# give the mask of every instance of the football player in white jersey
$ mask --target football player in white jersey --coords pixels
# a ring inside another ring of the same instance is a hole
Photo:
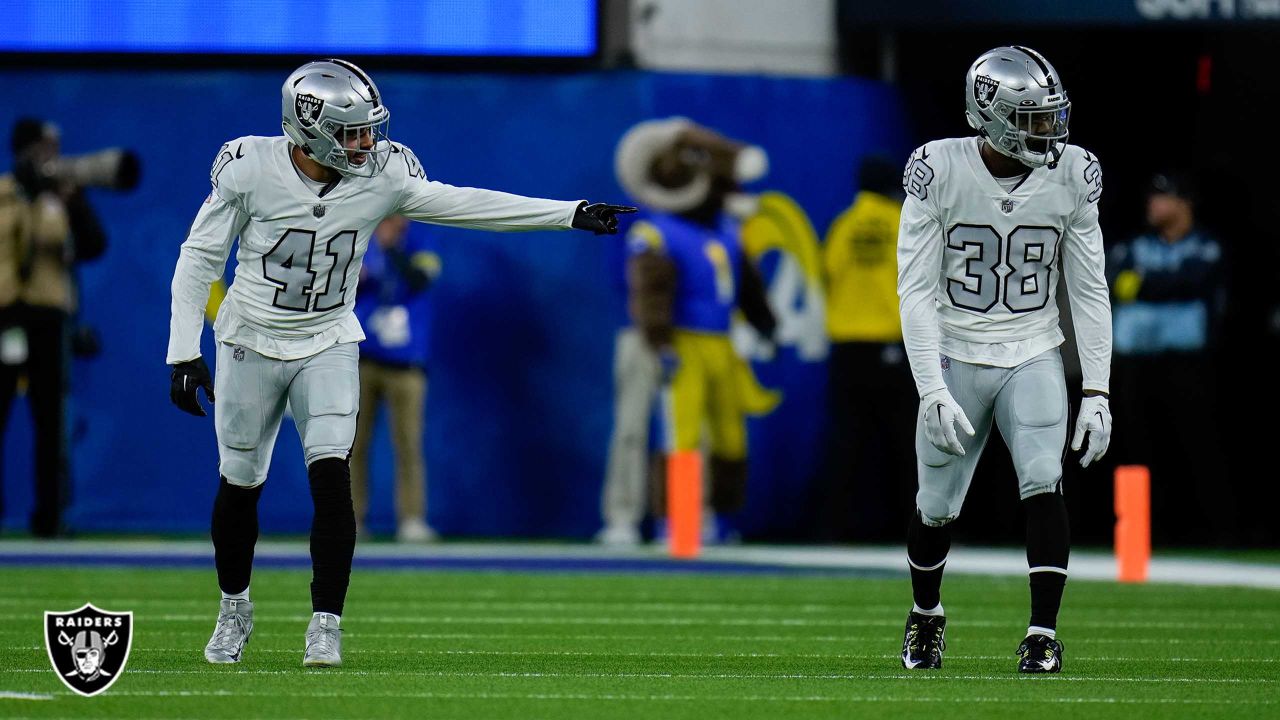
[[[183,242],[172,285],[171,331],[166,362],[171,365],[171,399],[181,410],[204,416],[196,391],[202,387],[214,409],[221,479],[213,510],[212,531],[221,601],[216,627],[204,655],[212,663],[237,663],[254,625],[248,585],[258,532],[257,505],[286,403],[291,409],[304,449],[315,513],[311,534],[313,616],[305,636],[305,666],[340,666],[340,621],[348,585],[355,538],[348,459],[355,431],[358,388],[357,343],[365,338],[353,310],[362,257],[376,224],[395,213],[420,221],[498,231],[578,228],[601,234],[617,232],[617,215],[634,207],[537,199],[481,189],[455,187],[428,179],[413,151],[387,138],[389,112],[374,82],[354,64],[337,59],[308,63],[289,75],[282,88],[283,137],[241,137],[222,146],[211,170],[212,190]],[[239,238],[236,274],[213,327],[218,350],[215,381],[201,356],[200,337],[211,283],[220,277],[235,238]]]
[[[1021,673],[1059,672],[1063,646],[1056,638],[1056,621],[1067,572],[1069,548],[1068,519],[1060,488],[1068,422],[1068,396],[1059,346],[1063,341],[1055,297],[1060,273],[1065,273],[1083,375],[1083,395],[1072,439],[1073,450],[1085,449],[1080,463],[1086,467],[1106,453],[1111,430],[1108,395],[1112,324],[1097,203],[1102,189],[1099,162],[1090,152],[1067,143],[1070,105],[1057,72],[1041,54],[1024,47],[1001,47],[981,55],[969,69],[966,80],[966,118],[979,135],[930,142],[913,152],[902,178],[906,192],[898,240],[898,289],[906,349],[921,401],[917,428],[918,488],[916,513],[908,531],[908,558],[915,602],[906,627],[901,660],[907,669],[941,667],[945,622],[939,587],[950,546],[950,526],[960,510],[993,421],[1010,449],[1027,518],[1027,552],[1032,612],[1027,635],[1018,649]]]

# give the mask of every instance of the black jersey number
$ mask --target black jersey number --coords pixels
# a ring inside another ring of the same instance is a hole
[[[958,266],[961,271],[947,277],[947,294],[954,307],[986,314],[1000,303],[1011,313],[1027,313],[1044,308],[1048,302],[1060,237],[1059,229],[1045,226],[1017,226],[1005,239],[991,226],[958,224],[947,232],[946,252],[954,257],[943,264],[947,267]]]
[[[323,255],[331,260],[320,292],[315,293],[316,281],[319,273],[313,266],[317,233],[307,230],[289,229],[276,244],[262,259],[263,277],[277,286],[273,302],[274,307],[301,312],[311,311],[322,312],[334,309],[344,304],[347,292],[347,275],[355,254],[356,231],[341,231],[324,242]],[[333,275],[340,269],[340,281],[335,284]]]

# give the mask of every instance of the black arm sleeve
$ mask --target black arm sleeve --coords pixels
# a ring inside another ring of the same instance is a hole
[[[750,260],[743,255],[739,269],[740,285],[737,299],[737,303],[748,322],[763,336],[773,341],[777,320],[768,303],[763,279],[758,270]]]

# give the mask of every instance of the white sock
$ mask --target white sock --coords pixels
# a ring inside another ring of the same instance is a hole
[[[314,612],[313,617],[327,616],[332,619],[332,623],[334,627],[340,627],[340,616],[331,613],[319,612]]]
[[[913,603],[913,612],[928,616],[945,616],[944,610],[942,604],[940,603],[935,607],[931,609],[923,609]]]
[[[226,600],[245,601],[249,601],[249,587],[246,587],[244,590],[238,593],[231,593],[221,592],[222,599]]]
[[[1056,639],[1056,630],[1037,626],[1029,626],[1027,633],[1027,637],[1037,634],[1046,636],[1051,639]]]

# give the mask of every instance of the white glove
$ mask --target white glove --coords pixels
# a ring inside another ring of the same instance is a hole
[[[958,425],[972,438],[976,432],[960,406],[946,388],[927,393],[921,400],[920,411],[924,416],[926,437],[939,451],[956,456],[965,456],[965,451],[954,426]]]
[[[1083,399],[1076,424],[1072,444],[1073,451],[1080,451],[1087,433],[1088,437],[1087,448],[1080,460],[1081,467],[1088,467],[1090,463],[1100,460],[1108,449],[1112,427],[1112,418],[1107,397],[1102,396],[1088,396]]]

